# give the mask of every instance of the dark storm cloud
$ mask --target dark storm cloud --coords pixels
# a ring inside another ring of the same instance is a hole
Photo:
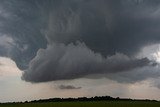
[[[84,42],[91,49],[104,55],[104,56],[116,54],[114,53],[117,52],[123,53],[129,55],[135,55],[142,47],[152,43],[159,42],[160,38],[158,29],[156,30],[159,26],[159,22],[153,18],[159,17],[155,12],[159,4],[156,0],[154,4],[153,2],[147,0],[142,2],[126,0],[113,1],[109,0],[104,0],[98,1],[94,0],[85,1],[73,2],[66,2],[64,1],[59,4],[55,10],[50,14],[49,29],[47,33],[47,37],[49,42],[58,42],[68,44],[74,42],[78,40]]]
[[[20,69],[26,69],[22,78],[28,81],[35,82],[51,81],[54,80],[79,78],[88,75],[102,73],[100,74],[116,73],[124,71],[131,71],[137,68],[148,66],[153,66],[153,62],[146,58],[136,59],[136,55],[143,47],[160,42],[159,30],[160,24],[159,18],[160,18],[159,8],[160,2],[159,0],[102,0],[72,0],[68,1],[64,0],[16,0],[12,1],[8,0],[1,0],[0,9],[0,32],[3,36],[4,34],[13,39],[15,43],[11,49],[10,54],[7,56],[12,58]],[[5,47],[0,50],[1,55],[5,56],[8,51]],[[79,41],[79,43],[75,42]],[[115,54],[120,53],[122,54]]]
[[[152,66],[153,62],[146,58],[138,59],[133,58],[129,58],[128,56],[122,54],[118,54],[118,53],[112,56],[105,58],[102,55],[91,50],[84,44],[77,42],[79,43],[66,45],[62,44],[53,44],[48,46],[47,49],[41,49],[38,51],[36,56],[30,63],[28,70],[24,72],[23,77],[26,81],[39,82],[68,79],[74,79],[86,76],[86,75],[95,74],[100,74],[98,73],[104,74],[111,73],[115,73],[123,71],[128,71],[133,69],[142,67],[147,66]]]
[[[9,49],[12,50],[8,52],[8,49],[0,44],[0,47],[2,47],[0,50],[0,55],[10,57],[15,61],[20,69],[26,69],[29,62],[36,54],[36,51],[41,47],[45,47],[46,43],[45,38],[42,34],[41,31],[44,27],[43,23],[45,23],[42,19],[46,17],[45,16],[42,18],[41,12],[40,12],[38,7],[34,5],[36,5],[36,1],[34,2],[31,0],[16,0],[12,1],[8,0],[0,0],[0,34],[1,32],[0,36],[6,35],[6,38],[10,38],[9,37],[13,39],[15,43],[13,47]],[[24,47],[28,46],[27,47],[27,48]],[[9,55],[7,54],[10,53]]]
[[[81,87],[76,87],[72,85],[60,85],[58,88],[63,90],[65,89],[69,90],[67,89],[81,89]]]

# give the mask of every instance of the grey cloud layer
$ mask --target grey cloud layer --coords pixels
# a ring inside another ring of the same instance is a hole
[[[99,0],[72,0],[68,1],[64,0],[16,0],[12,1],[8,0],[1,0],[0,9],[0,35],[7,35],[6,38],[11,37],[15,44],[9,44],[10,50],[3,47],[0,43],[0,55],[10,57],[14,60],[19,68],[25,70],[22,78],[28,81],[35,82],[40,82],[64,79],[72,79],[81,77],[92,74],[101,74],[116,73],[124,71],[131,71],[137,68],[148,66],[153,66],[153,62],[146,58],[139,59],[135,58],[137,53],[144,47],[148,45],[158,43],[160,42],[159,29],[160,25],[159,21],[160,15],[159,10],[160,0]],[[120,53],[122,54],[115,54]]]

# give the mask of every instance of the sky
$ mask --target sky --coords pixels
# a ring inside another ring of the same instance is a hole
[[[70,1],[62,0],[0,0],[0,81],[0,102],[26,101],[59,97],[63,98],[72,97],[84,97],[103,96],[108,95],[113,97],[117,97],[139,99],[153,99],[160,100],[160,29],[160,0],[68,0]]]

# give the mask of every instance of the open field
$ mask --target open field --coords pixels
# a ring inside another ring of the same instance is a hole
[[[52,102],[36,103],[23,103],[7,104],[0,104],[0,107],[160,107],[160,102],[152,102],[148,101],[150,102],[144,101],[92,101],[84,102],[86,101],[82,102],[77,101],[75,102]]]

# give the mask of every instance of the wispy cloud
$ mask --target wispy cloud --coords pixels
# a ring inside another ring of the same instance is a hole
[[[76,87],[72,85],[60,85],[58,88],[63,90],[64,89],[70,90],[71,89],[81,89],[83,87]]]

